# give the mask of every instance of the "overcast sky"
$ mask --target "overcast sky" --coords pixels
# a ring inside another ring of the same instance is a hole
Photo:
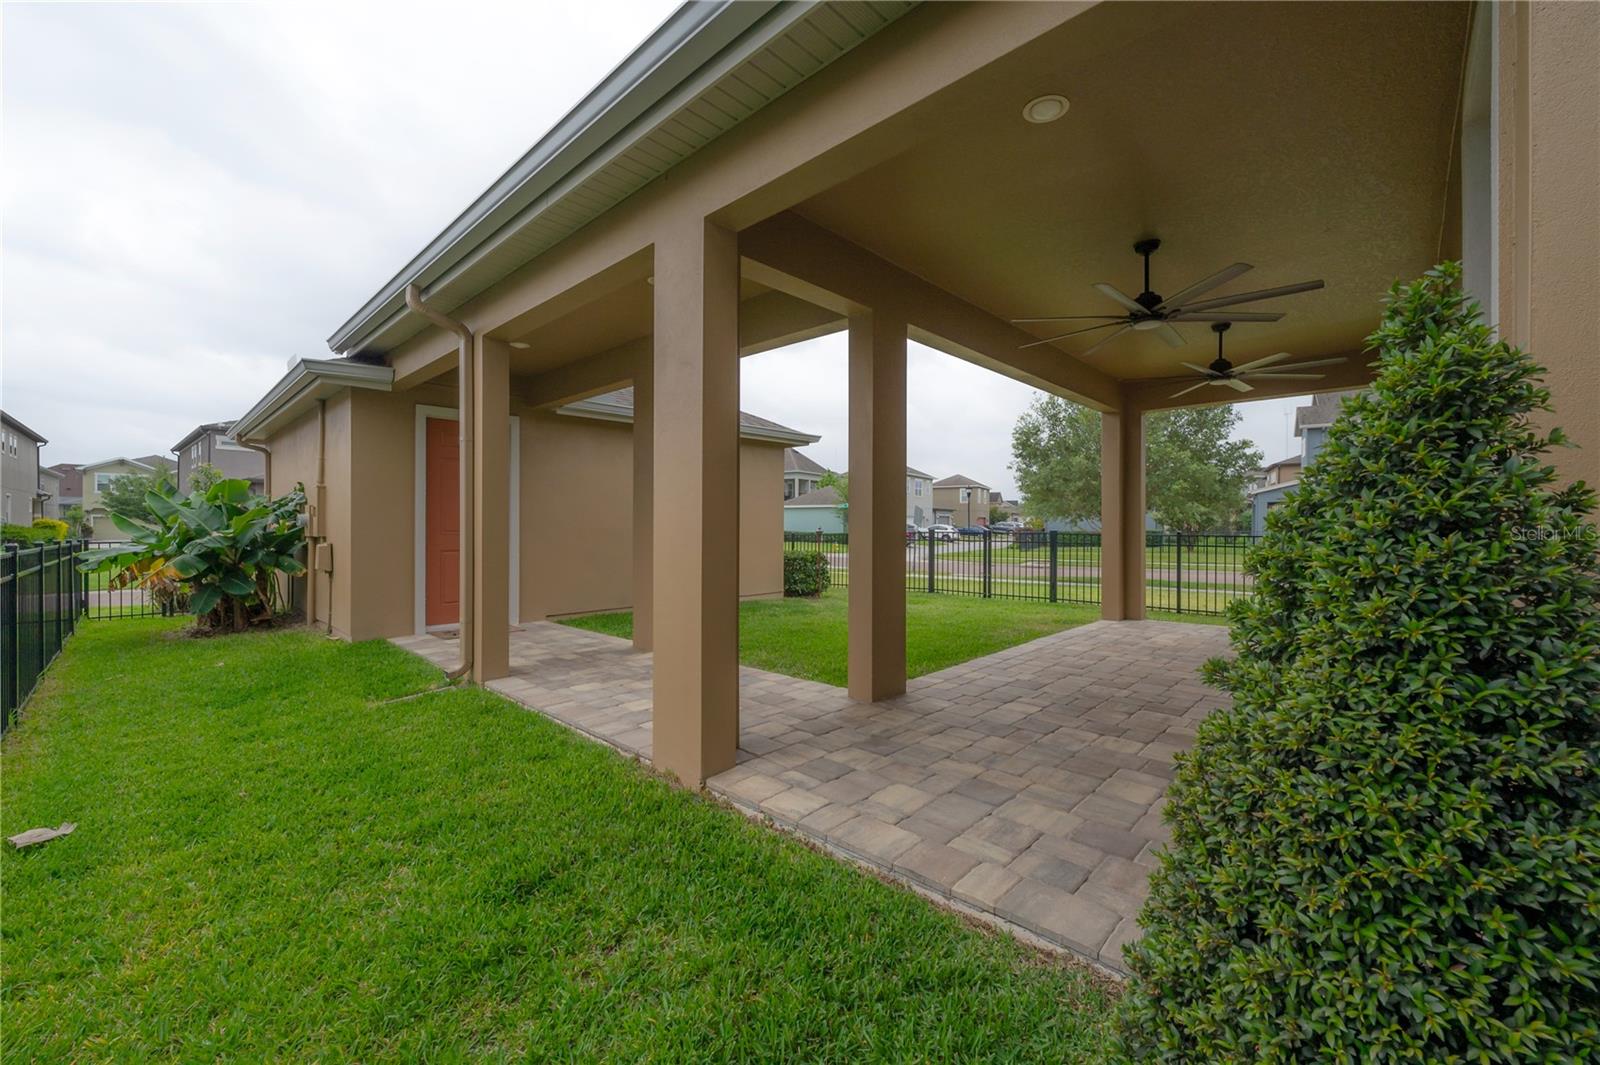
[[[3,353],[0,398],[8,412],[50,439],[46,463],[165,452],[195,424],[241,415],[298,356],[327,357],[326,337],[654,28],[675,6],[664,0],[599,3],[467,5],[434,5],[5,5],[3,12]],[[936,476],[961,472],[1015,494],[1008,465],[1010,428],[1034,390],[926,349],[913,349],[907,457]],[[745,409],[824,436],[812,454],[827,465],[844,467],[846,451],[843,339],[830,337],[744,361]],[[1272,460],[1290,451],[1281,402],[1252,406],[1244,430]]]

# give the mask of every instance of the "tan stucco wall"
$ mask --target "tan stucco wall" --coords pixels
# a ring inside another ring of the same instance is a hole
[[[415,439],[417,405],[455,408],[454,390],[430,384],[398,395],[373,391],[344,392],[327,401],[326,508],[322,525],[333,554],[333,578],[316,577],[315,621],[327,625],[331,605],[333,633],[351,640],[410,634],[415,628]],[[513,406],[520,419],[519,615],[526,620],[631,607],[632,599],[632,426],[540,412]],[[741,450],[741,596],[781,596],[782,448],[746,442]],[[282,494],[301,482],[315,499],[318,421],[314,411],[271,437],[273,494]]]

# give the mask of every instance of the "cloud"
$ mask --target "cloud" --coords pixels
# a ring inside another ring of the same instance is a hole
[[[47,463],[163,451],[197,423],[238,416],[280,376],[292,355],[326,356],[325,337],[591,87],[672,10],[665,0],[608,5],[604,19],[587,6],[366,4],[344,5],[9,5],[3,42],[4,294],[0,396],[7,410],[48,436]]]

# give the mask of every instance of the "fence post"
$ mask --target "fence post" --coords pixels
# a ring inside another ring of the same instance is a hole
[[[1051,603],[1059,602],[1058,583],[1058,532],[1054,530],[1047,531],[1049,572],[1048,577],[1048,598]]]
[[[992,546],[994,539],[984,532],[984,581],[984,598],[990,598],[994,593],[994,550]]]
[[[936,537],[931,526],[927,532],[927,591],[931,594],[936,591],[935,568],[934,560]]]
[[[1176,534],[1176,600],[1175,613],[1181,614],[1183,610],[1183,581],[1182,560],[1184,535],[1181,531]]]
[[[9,578],[2,584],[7,601],[0,609],[2,611],[9,607],[7,622],[0,636],[4,638],[6,645],[4,649],[6,663],[5,690],[0,696],[3,700],[0,711],[4,716],[4,724],[9,725],[11,713],[20,700],[20,666],[18,655],[20,647],[19,631],[19,599],[17,554],[14,544],[0,545],[0,578]]]

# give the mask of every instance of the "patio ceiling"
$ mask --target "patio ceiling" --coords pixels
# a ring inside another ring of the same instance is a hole
[[[1154,234],[1164,241],[1152,264],[1152,289],[1168,294],[1237,260],[1256,268],[1212,295],[1316,278],[1326,278],[1327,289],[1251,307],[1289,312],[1281,323],[1241,325],[1229,336],[1229,354],[1237,360],[1284,350],[1307,357],[1355,351],[1376,322],[1379,297],[1395,279],[1414,276],[1440,257],[1455,102],[1468,12],[1462,4],[1104,4],[1089,11],[936,97],[938,121],[922,123],[928,133],[906,151],[817,195],[795,209],[810,220],[999,317],[1116,313],[1117,307],[1089,286],[1107,280],[1132,295],[1141,289],[1134,239]],[[1178,360],[1207,361],[1215,341],[1205,325],[1182,326],[1189,346],[1173,350],[1152,334],[1126,333],[1086,360],[1122,380],[1183,374]],[[1045,126],[1023,121],[1022,105],[1043,93],[1060,93],[1072,101],[1066,117]],[[1062,351],[1080,352],[1094,341],[1061,341]]]

